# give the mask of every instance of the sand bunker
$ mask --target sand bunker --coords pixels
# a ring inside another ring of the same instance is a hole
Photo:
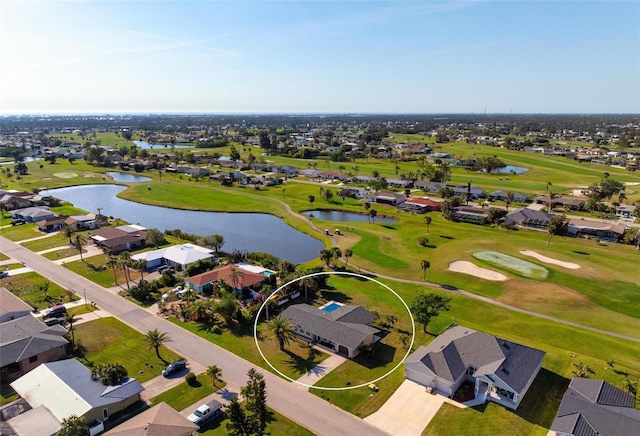
[[[503,281],[508,280],[506,276],[498,272],[489,269],[483,268],[478,267],[472,263],[467,261],[455,261],[450,263],[448,270],[455,272],[459,272],[492,281]]]
[[[540,254],[534,251],[526,250],[521,250],[520,253],[527,256],[533,257],[545,263],[556,265],[569,269],[579,269],[580,265],[574,263],[561,261],[556,259],[551,258]]]
[[[73,178],[78,177],[78,174],[73,172],[57,172],[59,173],[55,173],[52,175],[58,178]]]

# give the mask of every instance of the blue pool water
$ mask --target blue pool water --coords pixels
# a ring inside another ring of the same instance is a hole
[[[334,302],[324,307],[322,310],[329,313],[334,311],[341,307],[341,305],[337,303]]]

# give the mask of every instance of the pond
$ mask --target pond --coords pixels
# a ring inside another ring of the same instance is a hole
[[[25,157],[23,160],[23,162],[33,162],[42,160],[42,158],[38,157]],[[16,164],[15,160],[10,160],[8,161],[0,162],[0,165],[5,165]]]
[[[224,238],[223,250],[229,252],[235,249],[242,251],[259,251],[271,253],[279,258],[289,260],[294,263],[302,263],[316,258],[324,246],[320,241],[289,226],[280,218],[268,214],[254,213],[224,213],[181,210],[142,204],[118,198],[117,194],[127,188],[119,185],[86,185],[65,188],[53,189],[42,192],[70,203],[88,212],[96,213],[99,206],[103,215],[120,218],[132,224],[138,224],[148,228],[156,228],[163,231],[178,228],[184,232],[204,236],[212,234],[221,234]]]
[[[371,219],[368,214],[360,214],[352,212],[324,210],[312,210],[303,212],[304,216],[316,218],[322,220],[338,222],[369,222]],[[387,223],[391,224],[398,222],[394,219],[383,218],[377,215],[374,222]]]
[[[133,143],[138,147],[142,149],[155,149],[155,150],[159,149],[169,151],[173,148],[177,149],[194,148],[194,145],[166,144],[152,144],[145,141],[140,141],[134,140]]]
[[[508,165],[506,166],[494,169],[491,172],[491,174],[521,174],[526,172],[530,170],[528,168]],[[478,172],[482,172],[486,173],[486,169],[484,169]]]
[[[114,181],[125,183],[128,183],[147,182],[153,179],[145,176],[141,176],[137,175],[118,172],[107,172],[106,174],[111,177],[112,177]]]

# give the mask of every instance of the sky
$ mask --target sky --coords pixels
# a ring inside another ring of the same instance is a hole
[[[335,1],[60,1],[0,0],[0,114],[127,113],[630,113],[640,113],[640,2],[636,1]]]

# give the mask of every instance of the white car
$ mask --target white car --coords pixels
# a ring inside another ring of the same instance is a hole
[[[193,413],[188,416],[188,419],[199,426],[201,426],[211,419],[212,419],[222,413],[222,404],[216,400],[212,400],[211,402],[202,405],[197,408]]]

